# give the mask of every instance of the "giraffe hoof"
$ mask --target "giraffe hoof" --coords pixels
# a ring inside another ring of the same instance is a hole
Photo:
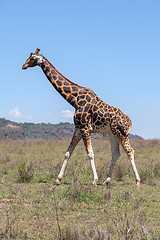
[[[139,188],[140,185],[140,181],[137,181],[136,184]]]
[[[97,186],[97,183],[98,179],[97,179],[93,181],[92,184],[93,186]]]
[[[56,185],[60,185],[61,183],[59,179],[57,177],[56,184]]]
[[[108,185],[110,183],[111,179],[112,178],[107,178],[103,183],[103,185]]]

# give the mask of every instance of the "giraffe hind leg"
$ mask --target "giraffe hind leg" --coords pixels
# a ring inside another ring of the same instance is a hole
[[[111,163],[109,168],[109,172],[107,176],[107,178],[104,182],[103,185],[108,184],[111,180],[112,173],[116,162],[117,160],[120,156],[119,143],[118,139],[111,134],[110,133],[109,138],[111,147],[112,157]]]
[[[136,181],[137,186],[141,185],[140,184],[140,178],[135,164],[134,157],[134,151],[131,146],[128,138],[127,138],[121,142],[121,144],[129,159],[134,173]]]

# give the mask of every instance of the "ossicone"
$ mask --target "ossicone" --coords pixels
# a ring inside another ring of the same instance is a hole
[[[37,54],[38,55],[40,51],[40,49],[38,47],[35,52],[35,54]]]

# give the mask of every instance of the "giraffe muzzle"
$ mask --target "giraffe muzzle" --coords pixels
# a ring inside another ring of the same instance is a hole
[[[27,69],[28,66],[24,64],[22,67],[22,71],[23,70]]]

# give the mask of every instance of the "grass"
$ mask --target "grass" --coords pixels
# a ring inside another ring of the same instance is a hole
[[[68,144],[68,140],[63,139],[51,140],[42,140],[9,141],[11,140],[0,141],[0,220],[0,239],[37,239],[74,240],[79,239],[92,240],[116,239],[120,240],[139,239],[143,240],[160,239],[160,224],[159,220],[160,212],[160,200],[159,196],[160,190],[160,141],[156,140],[133,140],[132,145],[135,151],[135,161],[142,180],[141,188],[137,188],[130,164],[123,151],[120,158],[117,163],[114,170],[111,184],[107,187],[102,185],[108,172],[110,161],[110,149],[108,139],[93,139],[93,145],[95,156],[95,161],[99,180],[97,188],[91,185],[93,178],[92,172],[89,161],[82,142],[77,146],[68,164],[61,186],[55,186],[54,183],[61,167]]]

